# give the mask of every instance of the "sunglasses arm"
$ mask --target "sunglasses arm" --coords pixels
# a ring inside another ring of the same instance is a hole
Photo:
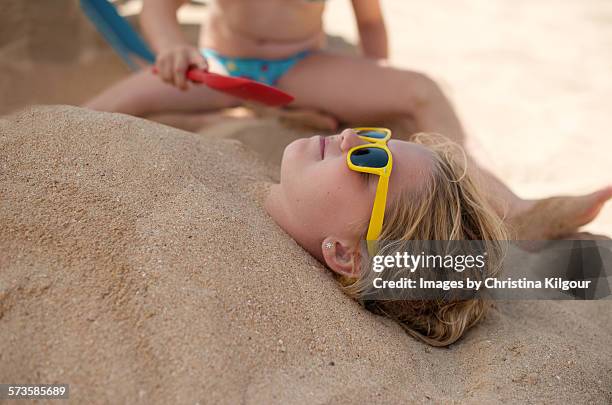
[[[376,246],[375,243],[381,233],[383,224],[386,204],[389,180],[389,176],[381,176],[380,175],[375,198],[372,210],[371,220],[369,226],[366,238],[369,252],[372,256]]]

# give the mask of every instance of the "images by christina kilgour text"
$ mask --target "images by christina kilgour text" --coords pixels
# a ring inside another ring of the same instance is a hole
[[[433,280],[418,276],[418,270],[423,269],[439,269],[461,273],[467,270],[482,270],[486,265],[487,253],[476,255],[446,255],[421,253],[416,255],[405,252],[397,252],[392,255],[377,255],[372,258],[372,270],[380,275],[372,280],[373,287],[377,289],[439,289],[447,291],[453,289],[470,289],[478,292],[481,288],[498,289],[553,289],[565,291],[572,289],[589,289],[592,280],[567,280],[560,277],[548,277],[541,280],[528,279],[527,277],[515,278],[505,277],[507,278],[488,277],[483,279],[475,279],[467,276],[463,279]],[[413,277],[401,277],[390,280],[386,279],[382,276],[385,269],[407,269]]]

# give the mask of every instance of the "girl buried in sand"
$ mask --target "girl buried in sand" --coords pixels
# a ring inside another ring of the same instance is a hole
[[[518,209],[521,213],[504,224],[502,218],[505,212],[490,193],[497,186],[465,164],[460,146],[438,136],[417,133],[411,142],[390,139],[390,131],[378,128],[348,129],[335,136],[305,138],[294,142],[285,149],[281,167],[280,184],[273,185],[266,201],[266,209],[276,222],[305,249],[334,272],[348,294],[357,299],[369,309],[397,320],[410,334],[432,345],[439,346],[449,345],[458,339],[485,314],[486,306],[482,299],[463,299],[452,301],[424,300],[404,295],[403,299],[385,300],[368,300],[373,278],[378,276],[372,270],[370,257],[383,250],[385,255],[393,254],[393,241],[474,240],[484,241],[488,255],[485,271],[465,271],[458,276],[479,280],[496,275],[503,252],[501,242],[509,237],[506,226],[518,228],[518,237],[559,237],[572,232],[595,217],[605,202],[612,197],[612,187],[581,197],[560,197],[539,201],[522,201],[516,197],[507,202],[511,212]],[[363,247],[362,240],[378,241]]]

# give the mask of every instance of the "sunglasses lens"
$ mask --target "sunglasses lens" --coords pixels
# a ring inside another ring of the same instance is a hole
[[[350,158],[352,163],[356,166],[363,167],[377,168],[381,168],[385,167],[388,163],[389,159],[386,151],[382,149],[378,148],[363,148],[355,150],[352,154]]]
[[[360,130],[356,132],[357,135],[362,136],[368,137],[376,139],[382,139],[386,137],[387,135],[385,132],[373,130]]]

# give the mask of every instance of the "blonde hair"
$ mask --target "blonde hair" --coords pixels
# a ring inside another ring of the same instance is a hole
[[[455,272],[443,272],[424,269],[419,271],[419,277],[434,279],[473,279],[482,280],[498,273],[505,250],[506,231],[502,221],[487,201],[476,180],[468,173],[466,155],[459,145],[439,135],[421,133],[413,136],[412,141],[425,146],[431,150],[433,163],[428,178],[418,190],[407,190],[391,203],[386,213],[383,229],[378,241],[379,255],[389,255],[402,250],[402,242],[410,243],[412,248],[421,241],[457,241],[472,240],[481,241],[487,255],[485,268]],[[387,316],[397,321],[411,335],[432,346],[446,346],[456,341],[485,315],[489,304],[482,296],[465,298],[456,297],[449,299],[446,290],[444,300],[418,297],[420,291],[412,289],[402,289],[401,296],[383,300],[371,299],[374,278],[381,276],[372,270],[372,263],[366,249],[362,249],[361,266],[358,279],[339,279],[346,293],[357,300],[374,313]],[[392,278],[409,275],[405,268],[391,268]]]

